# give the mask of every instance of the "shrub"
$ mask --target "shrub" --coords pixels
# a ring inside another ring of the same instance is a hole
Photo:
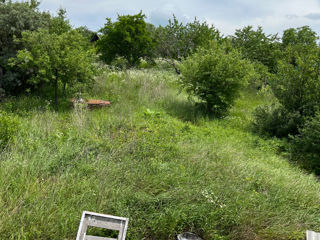
[[[247,85],[247,78],[249,71],[254,72],[252,65],[248,61],[241,59],[241,55],[227,43],[219,44],[215,41],[213,41],[208,49],[200,48],[191,56],[187,57],[180,66],[182,75],[181,80],[181,85],[190,95],[198,97],[205,104],[208,111],[218,115],[225,112],[232,104],[239,93],[239,91],[242,87]]]
[[[3,111],[0,111],[0,149],[1,149],[7,146],[7,144],[11,141],[18,130],[19,128],[19,121],[17,117],[9,114]]]
[[[129,64],[127,60],[125,58],[121,57],[118,57],[114,59],[110,64],[111,66],[115,67],[115,69],[121,70],[125,70],[129,68]]]
[[[282,137],[287,137],[289,134],[294,135],[298,132],[297,126],[301,125],[301,117],[299,112],[289,112],[287,109],[280,105],[281,106],[270,105],[272,106],[260,106],[256,108],[253,114],[254,118],[253,125],[254,131],[261,135],[273,136]]]
[[[320,176],[320,112],[317,112],[315,116],[307,119],[303,127],[299,129],[299,134],[293,138],[293,151],[295,158],[298,158],[302,165],[304,167],[314,172]]]

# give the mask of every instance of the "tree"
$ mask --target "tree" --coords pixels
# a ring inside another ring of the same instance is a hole
[[[282,45],[283,49],[284,49],[291,45],[291,46],[295,45],[310,46],[316,46],[317,44],[317,34],[308,26],[302,26],[304,27],[296,28],[290,28],[284,31],[282,39]]]
[[[220,32],[212,26],[210,26],[205,22],[201,23],[196,19],[191,23],[184,24],[179,22],[177,18],[173,15],[173,20],[169,19],[169,23],[165,27],[159,26],[156,31],[157,47],[157,55],[165,59],[168,59],[171,64],[175,69],[178,74],[180,74],[180,71],[175,64],[175,60],[181,61],[181,60],[189,55],[193,52],[199,47],[203,47],[209,44],[210,41],[220,39]]]
[[[13,94],[17,92],[18,89],[23,89],[25,86],[27,77],[16,69],[12,69],[8,64],[8,59],[15,56],[18,50],[22,49],[22,46],[20,42],[14,40],[14,38],[18,39],[22,37],[22,32],[28,30],[33,31],[41,27],[45,28],[49,26],[50,16],[47,12],[39,12],[38,8],[39,2],[34,0],[22,2],[4,1],[0,2],[0,90],[1,88]]]
[[[284,31],[282,42],[284,54],[284,58],[278,62],[278,71],[275,79],[272,84],[272,88],[275,95],[283,106],[289,111],[298,111],[303,116],[308,116],[313,115],[317,107],[320,107],[320,50],[316,43],[317,37],[315,32],[311,30],[308,26],[305,26],[300,28],[294,29],[292,28]]]
[[[96,33],[92,31],[85,26],[82,26],[75,29],[86,38],[89,43],[91,41],[93,37]]]
[[[107,22],[104,27],[99,31],[102,35],[97,42],[97,48],[101,59],[108,64],[118,57],[124,57],[128,62],[130,66],[136,65],[140,62],[140,58],[147,58],[152,56],[152,52],[154,45],[150,33],[147,29],[147,25],[144,20],[146,16],[140,12],[139,14],[133,15],[128,15],[120,16],[119,14],[116,22],[112,22],[110,18],[107,18]]]
[[[317,107],[320,107],[320,49],[316,46],[303,46],[299,45],[293,46],[289,45],[285,52],[286,58],[278,62],[278,70],[275,79],[271,82],[272,90],[279,101],[288,111],[293,112],[297,111],[303,116],[308,116],[313,115]]]
[[[281,56],[279,39],[278,39],[277,35],[266,35],[263,31],[262,27],[258,27],[255,31],[252,26],[248,26],[241,29],[237,29],[233,38],[232,36],[232,42],[234,47],[240,50],[243,56],[244,57],[254,62],[258,62],[263,64],[268,67],[269,72],[276,72],[277,61],[279,60]]]
[[[283,59],[278,62],[277,73],[271,78],[270,85],[273,92],[279,103],[277,106],[260,108],[256,110],[256,127],[259,132],[265,132],[271,135],[281,137],[286,137],[298,134],[298,129],[302,127],[307,118],[312,118],[320,108],[320,50],[316,45],[307,43],[309,44],[303,43],[290,43],[285,50]]]
[[[93,50],[88,50],[86,39],[79,33],[75,29],[61,34],[51,33],[47,30],[41,29],[42,30],[31,32],[29,31],[22,34],[21,42],[25,48],[18,51],[16,58],[11,59],[11,64],[28,73],[31,77],[28,79],[28,83],[36,87],[40,88],[48,85],[53,88],[56,109],[58,105],[58,97],[60,87],[64,90],[68,87],[71,88],[78,83],[87,84],[92,80],[95,72],[95,68],[93,64],[94,56]]]
[[[227,42],[220,44],[214,40],[209,48],[200,48],[192,55],[183,60],[180,66],[181,70],[181,85],[190,95],[198,97],[206,106],[208,111],[212,112],[217,115],[224,113],[232,104],[238,95],[241,88],[247,84],[247,78],[253,70],[252,65],[246,60],[241,59],[240,53],[234,49]]]

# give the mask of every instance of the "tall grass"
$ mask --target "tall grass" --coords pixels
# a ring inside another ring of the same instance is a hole
[[[75,239],[82,211],[86,210],[129,217],[128,239],[175,239],[175,235],[183,231],[195,232],[206,239],[303,239],[306,229],[320,230],[320,184],[313,175],[308,175],[290,164],[278,151],[285,143],[276,139],[263,139],[250,133],[251,109],[267,99],[246,91],[225,119],[211,119],[201,113],[176,86],[176,75],[168,71],[151,69],[120,72],[107,72],[98,79],[90,97],[102,98],[111,101],[111,108],[91,111],[81,108],[58,112],[51,111],[49,107],[25,107],[27,99],[14,99],[2,105],[0,109],[15,113],[19,118],[21,125],[14,139],[0,154],[0,239]]]

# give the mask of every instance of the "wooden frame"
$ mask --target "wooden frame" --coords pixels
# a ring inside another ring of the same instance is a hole
[[[76,240],[125,240],[129,219],[127,218],[120,217],[102,214],[92,212],[84,211],[82,214],[77,236]],[[101,237],[86,235],[86,233],[88,226],[96,227],[101,228],[118,231],[118,237],[117,239],[113,238]]]

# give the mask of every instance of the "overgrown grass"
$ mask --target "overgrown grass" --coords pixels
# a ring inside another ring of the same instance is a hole
[[[305,229],[320,231],[320,184],[313,175],[308,175],[291,165],[278,151],[285,143],[277,139],[263,139],[250,133],[251,110],[267,98],[246,91],[230,111],[230,115],[222,119],[211,119],[201,114],[183,93],[179,94],[174,73],[152,69],[121,72],[109,72],[99,78],[91,96],[111,100],[111,108],[91,111],[80,108],[68,111],[54,112],[46,104],[31,108],[26,99],[14,99],[1,105],[0,109],[15,113],[22,124],[14,139],[0,154],[0,239],[75,239],[82,211],[86,210],[129,217],[128,239],[175,239],[175,235],[183,231],[195,232],[205,239],[304,239]]]

